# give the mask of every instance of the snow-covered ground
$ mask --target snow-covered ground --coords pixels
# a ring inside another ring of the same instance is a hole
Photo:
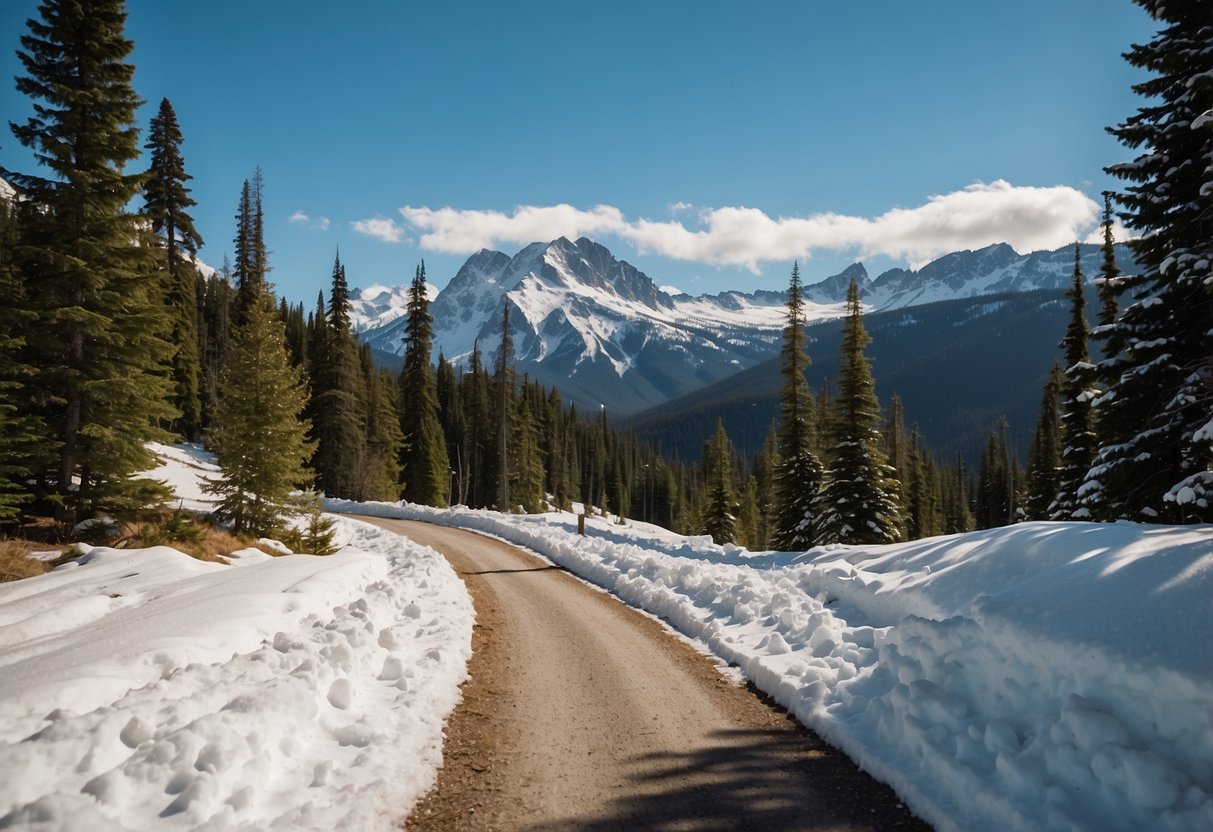
[[[884,547],[830,547],[805,554],[755,553],[636,524],[617,526],[591,517],[586,538],[577,537],[573,515],[508,516],[478,511],[332,502],[333,509],[418,519],[480,530],[528,548],[666,621],[738,667],[749,679],[900,794],[916,812],[943,830],[1213,830],[1213,528],[1039,523]]]
[[[1213,528],[1036,523],[885,547],[830,547],[803,554],[756,553],[635,523],[619,525],[591,517],[583,539],[572,515],[507,516],[488,512],[332,501],[331,509],[419,519],[484,531],[537,552],[654,615],[722,658],[899,793],[917,813],[943,830],[1210,830],[1213,821]],[[388,828],[424,793],[440,760],[441,722],[457,699],[469,649],[472,612],[465,588],[437,554],[360,523],[340,521],[345,550],[326,558],[245,553],[230,565],[201,563],[167,548],[127,551],[98,548],[43,576],[0,586],[0,827],[40,829],[246,828]],[[159,470],[189,507],[206,505],[197,481],[214,467],[198,447],[158,448],[169,464]]]
[[[0,585],[0,828],[56,830],[165,829],[391,829],[432,784],[440,762],[443,720],[457,702],[469,654],[473,612],[466,590],[446,561],[432,551],[365,524],[341,519],[337,533],[346,546],[330,557],[291,555],[275,558],[247,549],[227,565],[201,562],[167,547],[133,550],[82,547],[82,556],[42,576]],[[170,464],[155,473],[171,481],[189,506],[203,499],[196,479],[215,469],[198,447],[159,448]]]

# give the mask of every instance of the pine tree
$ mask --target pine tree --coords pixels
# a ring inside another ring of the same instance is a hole
[[[365,420],[363,432],[365,449],[361,455],[362,468],[357,474],[354,491],[355,499],[366,500],[395,501],[400,498],[400,460],[403,444],[403,436],[400,429],[398,413],[399,409],[395,396],[396,384],[390,372],[376,368],[369,347],[364,345],[360,352],[366,395]]]
[[[220,376],[217,420],[208,433],[208,443],[214,450],[223,476],[206,489],[219,498],[215,515],[232,524],[234,531],[261,536],[280,532],[285,515],[296,513],[297,503],[290,494],[311,482],[311,472],[304,466],[315,450],[307,435],[310,425],[302,415],[308,398],[301,369],[290,365],[285,344],[284,329],[268,291],[247,307],[244,320],[234,334],[230,360]]]
[[[264,236],[263,200],[263,181],[261,170],[257,166],[252,182],[245,180],[243,184],[237,214],[237,234],[234,241],[236,261],[234,271],[237,293],[234,314],[235,323],[241,323],[246,310],[252,303],[257,302],[262,292],[267,291],[268,257]]]
[[[788,316],[782,347],[782,377],[779,454],[780,464],[777,474],[778,509],[773,542],[781,550],[792,551],[804,550],[825,542],[819,515],[820,507],[818,502],[823,480],[823,466],[813,450],[813,399],[804,373],[810,361],[805,349],[804,309],[798,264],[794,264],[790,279],[787,304]]]
[[[511,492],[514,503],[522,506],[525,513],[539,513],[545,510],[543,490],[544,462],[539,439],[539,431],[534,414],[526,397],[522,396],[517,403],[517,411],[514,421],[514,434],[512,444],[514,449]]]
[[[1150,42],[1133,46],[1125,58],[1151,76],[1133,87],[1147,101],[1139,110],[1110,132],[1128,147],[1142,151],[1135,160],[1105,169],[1127,185],[1115,198],[1125,210],[1120,216],[1139,236],[1130,243],[1141,274],[1120,280],[1130,298],[1117,317],[1114,335],[1124,343],[1124,355],[1107,368],[1112,384],[1098,403],[1102,446],[1084,484],[1084,495],[1096,517],[1205,522],[1213,519],[1213,318],[1213,242],[1208,219],[1213,212],[1213,120],[1207,111],[1213,84],[1213,50],[1209,50],[1210,15],[1204,3],[1137,0],[1163,27]]]
[[[443,432],[439,419],[435,377],[431,365],[432,339],[432,319],[429,312],[424,262],[416,270],[409,294],[405,332],[404,368],[401,377],[401,430],[406,442],[402,462],[405,498],[413,503],[435,506],[446,506],[450,487],[450,469]]]
[[[22,238],[14,259],[30,304],[41,316],[28,344],[40,366],[36,382],[47,405],[43,414],[58,451],[38,472],[66,525],[96,512],[127,512],[163,498],[166,490],[132,475],[153,463],[145,442],[166,436],[154,425],[174,418],[164,358],[172,354],[161,282],[155,270],[150,236],[126,207],[139,191],[143,174],[127,174],[124,167],[139,156],[135,111],[140,102],[131,85],[134,67],[125,61],[133,46],[124,36],[125,13],[121,0],[94,0],[88,3],[44,0],[18,54],[27,74],[16,79],[17,90],[34,100],[34,116],[11,126],[15,136],[49,172],[50,177],[9,174],[25,194],[21,212]]]
[[[772,420],[762,447],[755,457],[754,464],[757,510],[756,534],[753,543],[757,550],[767,550],[771,547],[777,515],[778,505],[776,476],[780,464],[776,423]]]
[[[509,302],[507,297],[503,302],[501,341],[498,351],[493,382],[495,403],[494,418],[497,434],[495,450],[498,474],[496,485],[496,506],[499,511],[510,512],[513,508],[510,495],[510,471],[509,440],[511,423],[514,380],[513,371],[513,349],[509,321]]]
[[[1019,509],[1017,493],[1019,476],[1017,464],[1011,451],[1008,436],[1009,427],[1006,418],[1002,417],[996,430],[991,432],[984,450],[979,470],[974,509],[976,528],[991,528],[1005,526],[1015,522]]]
[[[1061,345],[1066,364],[1064,382],[1059,392],[1059,403],[1061,430],[1061,465],[1058,477],[1056,498],[1049,510],[1049,519],[1058,520],[1085,519],[1091,515],[1081,504],[1079,492],[1096,452],[1097,441],[1095,436],[1091,402],[1099,394],[1094,387],[1097,368],[1091,364],[1088,349],[1088,327],[1085,315],[1084,282],[1080,264],[1080,249],[1076,243],[1073,281],[1067,296],[1071,302],[1071,318]]]
[[[37,458],[45,452],[39,447],[45,440],[46,428],[33,410],[29,385],[36,372],[31,360],[23,353],[29,326],[37,316],[28,306],[22,284],[13,262],[14,250],[19,241],[16,206],[0,194],[0,528],[18,519],[34,495],[27,481]]]
[[[186,173],[180,147],[184,139],[170,101],[166,98],[161,101],[158,113],[151,121],[149,139],[145,147],[150,151],[151,165],[144,186],[145,211],[151,222],[153,233],[163,240],[166,296],[171,311],[172,325],[171,339],[176,348],[172,364],[172,376],[175,389],[173,404],[181,414],[173,429],[188,439],[197,438],[201,429],[200,360],[198,346],[198,326],[197,275],[192,261],[203,242],[188,211],[196,202],[190,196],[186,184],[192,177]],[[191,255],[188,261],[183,254]]]
[[[887,459],[893,470],[899,489],[899,501],[904,504],[910,481],[910,452],[907,442],[904,409],[900,396],[894,394],[891,399],[888,418],[884,437]]]
[[[1030,450],[1027,477],[1028,490],[1024,507],[1027,518],[1033,520],[1049,520],[1049,509],[1056,499],[1059,491],[1061,463],[1061,447],[1060,398],[1067,380],[1060,367],[1055,362],[1044,386],[1040,409],[1032,445]]]
[[[736,501],[732,484],[731,448],[722,420],[718,418],[714,434],[709,442],[704,459],[705,475],[707,486],[706,500],[703,512],[703,531],[710,535],[717,544],[731,543],[736,533]]]
[[[330,302],[327,314],[315,316],[327,325],[316,327],[315,348],[322,352],[313,360],[311,400],[308,410],[312,426],[311,437],[317,448],[311,464],[316,473],[320,489],[330,496],[356,499],[364,495],[361,486],[367,474],[365,423],[367,406],[367,392],[357,344],[350,334],[345,270],[338,256],[334,261]]]
[[[224,267],[220,272],[199,280],[200,291],[199,352],[201,363],[201,423],[204,429],[212,424],[218,404],[218,382],[222,369],[226,365],[230,347],[233,324],[232,316],[235,304],[235,291],[230,280],[230,266],[225,257]]]
[[[1100,300],[1099,325],[1092,333],[1092,338],[1101,342],[1104,362],[1114,361],[1121,353],[1123,346],[1116,324],[1123,287],[1114,248],[1111,192],[1104,192],[1103,235],[1100,275],[1094,281]],[[1100,376],[1104,388],[1109,387],[1114,379],[1107,375],[1107,367],[1100,363]]]
[[[840,542],[859,544],[896,542],[904,536],[902,508],[899,501],[899,487],[892,469],[886,462],[879,430],[880,411],[869,361],[863,352],[870,339],[863,325],[857,284],[852,280],[847,297],[847,314],[844,325],[833,436],[835,451],[823,497],[831,515],[829,521]]]

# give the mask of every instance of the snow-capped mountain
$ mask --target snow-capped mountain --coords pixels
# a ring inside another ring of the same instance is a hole
[[[695,297],[667,292],[639,270],[589,238],[530,244],[513,256],[485,249],[471,256],[433,300],[434,354],[465,365],[476,345],[489,363],[499,346],[503,303],[508,305],[518,371],[559,389],[563,398],[596,409],[601,403],[617,413],[636,411],[700,388],[777,354],[785,318],[785,295],[783,291],[729,292]],[[1068,286],[1073,270],[1073,247],[1021,256],[1004,244],[946,255],[917,271],[891,269],[873,280],[860,262],[805,290],[807,318],[815,322],[842,316],[847,286],[855,279],[870,310],[892,310],[946,299]],[[384,360],[401,356],[407,288],[374,287],[354,294],[352,320],[361,335]],[[1101,255],[1097,245],[1082,246],[1082,268],[1089,277],[1097,273]],[[1129,252],[1118,250],[1122,270],[1132,265]]]
[[[471,257],[432,303],[435,354],[465,364],[476,344],[488,362],[499,346],[503,302],[508,304],[518,370],[559,388],[563,397],[585,406],[605,405],[618,413],[636,410],[711,383],[772,355],[777,349],[784,316],[782,293],[770,292],[747,295],[736,291],[712,297],[671,296],[631,264],[615,258],[606,248],[583,237],[575,242],[564,239],[529,245],[513,257],[484,249]],[[364,326],[362,336],[381,355],[401,355],[403,319],[398,305],[386,310],[375,326]],[[826,317],[836,314],[836,302],[820,312]]]

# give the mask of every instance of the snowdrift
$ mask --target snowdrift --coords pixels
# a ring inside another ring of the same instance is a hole
[[[637,524],[622,527],[591,519],[587,538],[576,536],[573,515],[509,516],[463,509],[435,510],[408,505],[332,504],[340,510],[418,519],[476,529],[524,546],[664,620],[740,668],[748,678],[875,775],[893,786],[915,811],[940,829],[1073,830],[1209,830],[1213,819],[1213,528],[1040,523],[881,547],[828,547],[801,554],[754,553]]]

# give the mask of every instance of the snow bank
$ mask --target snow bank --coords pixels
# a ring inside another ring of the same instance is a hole
[[[590,518],[588,537],[577,537],[572,515],[513,516],[462,509],[436,510],[407,505],[333,503],[340,510],[423,520],[481,530],[531,549],[668,622],[740,668],[749,679],[900,794],[916,812],[941,829],[1070,830],[1213,830],[1213,529],[1200,527],[1039,523],[883,547],[829,547],[802,554],[756,553],[640,526],[619,527]]]
[[[198,561],[165,546],[136,551],[95,548],[45,575],[0,586],[0,828],[67,830],[171,828],[210,829],[391,829],[431,785],[441,760],[442,722],[457,701],[470,653],[472,610],[466,589],[438,554],[368,525],[341,519],[338,532],[348,545],[330,558],[296,555],[274,558],[250,551],[229,566]]]

